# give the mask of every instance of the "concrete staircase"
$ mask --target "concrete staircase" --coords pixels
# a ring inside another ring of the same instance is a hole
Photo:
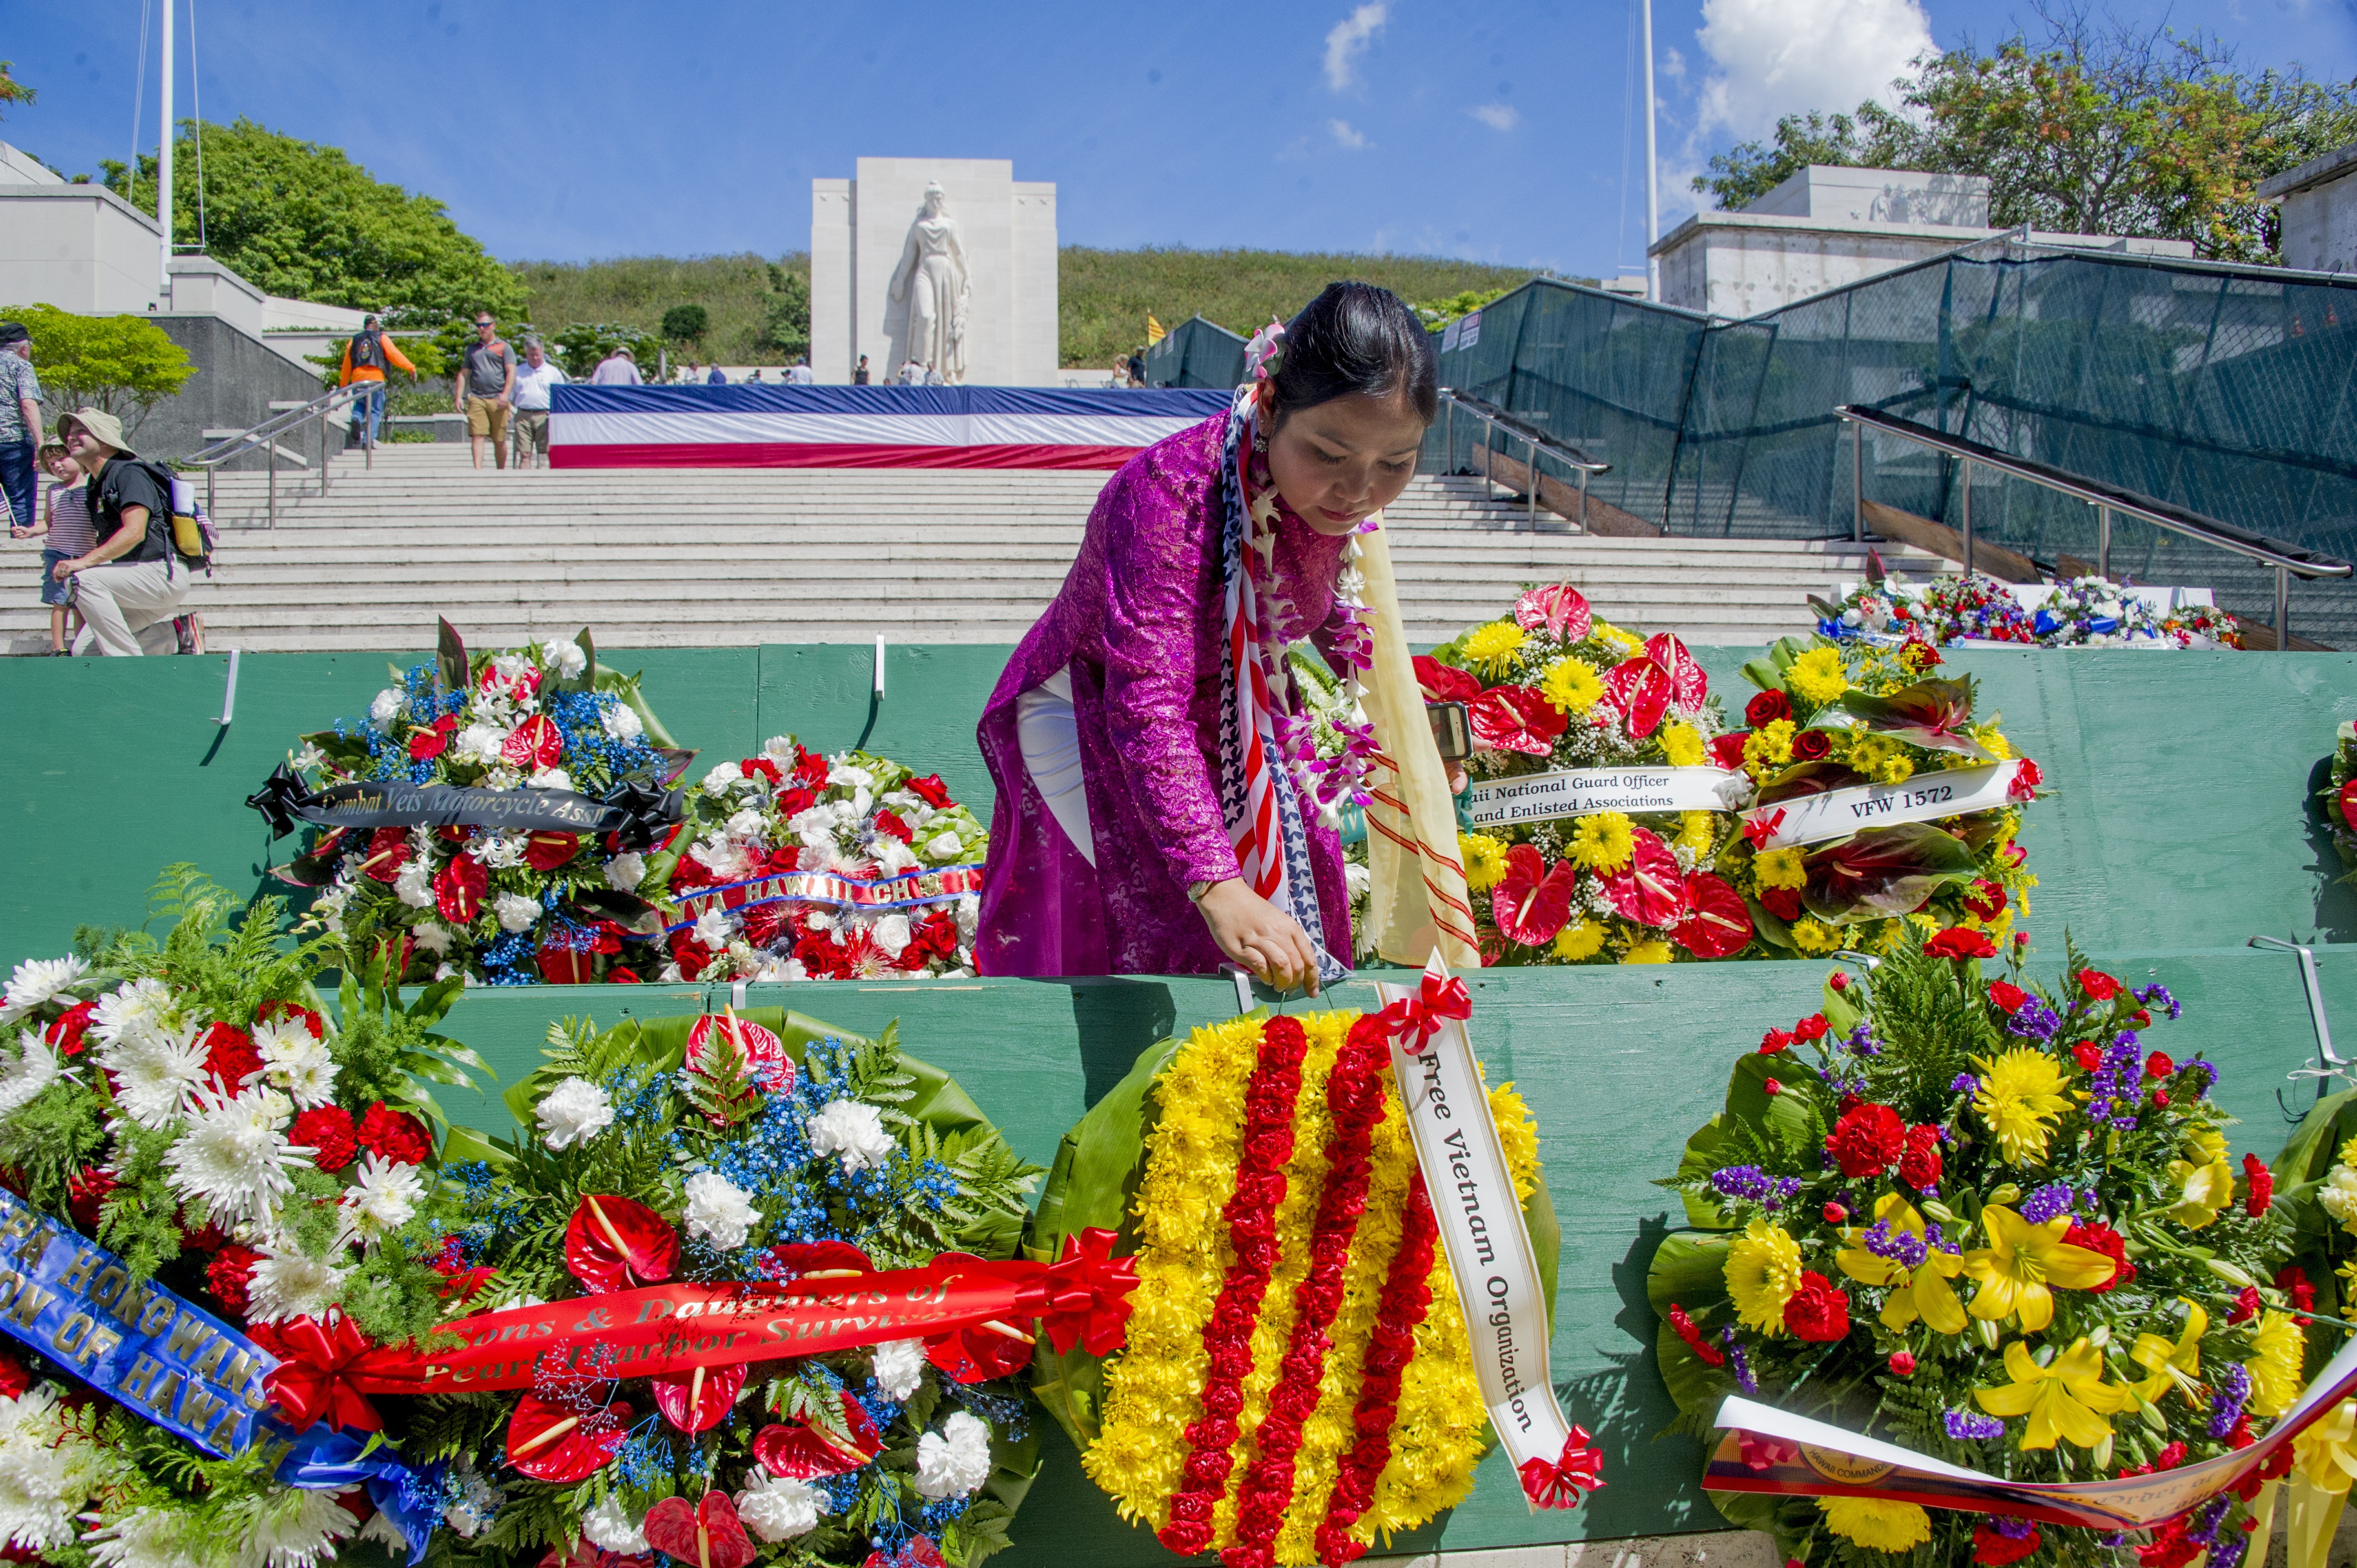
[[[265,528],[264,475],[221,474],[216,483],[222,542],[213,576],[200,579],[187,604],[203,615],[210,648],[260,650],[401,650],[430,647],[436,616],[447,616],[478,647],[592,628],[604,647],[722,646],[803,641],[1014,642],[1031,624],[1063,579],[1104,473],[923,470],[473,470],[464,446],[381,446],[369,469],[357,453],[337,456],[325,498],[315,476],[280,478],[277,526]],[[1650,540],[1581,536],[1543,510],[1538,532],[1511,498],[1487,499],[1478,478],[1420,477],[1388,514],[1411,639],[1422,647],[1501,612],[1523,583],[1563,580],[1580,585],[1602,616],[1641,633],[1670,628],[1695,643],[1757,643],[1810,624],[1805,596],[1857,570],[1859,556],[1822,544],[1776,540]],[[9,542],[0,549],[0,638],[17,653],[46,647],[47,611],[37,604],[38,542]]]

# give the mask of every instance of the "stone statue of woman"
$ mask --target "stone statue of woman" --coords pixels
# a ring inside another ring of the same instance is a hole
[[[908,357],[931,365],[949,384],[961,384],[965,369],[964,344],[972,285],[957,221],[946,213],[944,189],[936,182],[926,187],[921,213],[912,223],[888,290],[891,302],[908,302]]]

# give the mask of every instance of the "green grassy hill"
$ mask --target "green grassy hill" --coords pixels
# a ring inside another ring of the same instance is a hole
[[[1330,281],[1351,277],[1388,286],[1413,303],[1520,285],[1532,271],[1436,258],[1177,249],[1113,251],[1068,246],[1060,252],[1060,364],[1108,366],[1114,356],[1145,344],[1147,312],[1170,328],[1196,314],[1246,335],[1275,315],[1288,317]],[[656,331],[666,310],[684,303],[704,305],[711,323],[695,358],[729,364],[786,363],[767,332],[780,273],[806,285],[809,258],[801,252],[770,259],[749,254],[690,258],[638,257],[579,263],[529,262],[510,264],[529,290],[531,321],[545,334],[581,323],[611,323]]]

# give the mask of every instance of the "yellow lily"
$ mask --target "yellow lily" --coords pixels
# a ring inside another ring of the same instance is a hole
[[[2126,1408],[2133,1397],[2127,1388],[2103,1382],[2104,1358],[2083,1336],[2043,1369],[2035,1363],[2025,1342],[2017,1339],[2007,1346],[2004,1364],[2013,1382],[1996,1389],[1974,1389],[1973,1397],[1987,1413],[2002,1417],[2029,1416],[2028,1427],[2019,1445],[2024,1449],[2052,1448],[2059,1437],[2090,1449],[2112,1434],[2106,1416]]]
[[[1835,1261],[1843,1273],[1860,1283],[1874,1287],[1892,1287],[1880,1315],[1881,1323],[1897,1332],[1921,1317],[1936,1332],[1960,1335],[1968,1325],[1968,1318],[1949,1281],[1964,1269],[1963,1256],[1929,1245],[1927,1222],[1910,1202],[1895,1192],[1878,1198],[1872,1216],[1893,1234],[1908,1233],[1925,1240],[1927,1253],[1924,1262],[1911,1270],[1867,1250],[1859,1241],[1865,1231],[1855,1228],[1845,1233],[1851,1244],[1837,1253]]]
[[[2199,1165],[2185,1160],[2171,1161],[2166,1170],[2182,1187],[2183,1197],[2167,1211],[2169,1217],[2190,1231],[2206,1228],[2233,1199],[2233,1171],[2222,1158]]]
[[[2072,1222],[2067,1214],[2034,1226],[2010,1208],[1992,1204],[1983,1210],[1982,1221],[1992,1245],[1964,1253],[1963,1270],[1981,1284],[1969,1307],[1971,1316],[1999,1322],[2018,1313],[2023,1332],[2040,1331],[2051,1321],[2053,1307],[2050,1285],[2085,1290],[2111,1279],[2115,1268],[2114,1260],[2099,1252],[2065,1243],[2061,1239]]]
[[[2200,1370],[2200,1343],[2208,1325],[2207,1311],[2188,1298],[2178,1298],[2187,1310],[2186,1326],[2181,1336],[2174,1341],[2152,1332],[2139,1334],[2130,1352],[2130,1359],[2153,1374],[2141,1382],[2130,1385],[2143,1402],[2157,1402],[2174,1386],[2180,1390],[2189,1402],[2201,1403],[2201,1398],[2193,1391]]]

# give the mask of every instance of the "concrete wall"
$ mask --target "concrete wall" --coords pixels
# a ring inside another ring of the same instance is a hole
[[[1980,228],[1988,224],[1990,180],[1983,177],[1813,165],[1796,172],[1742,209],[1753,214],[1883,223]]]
[[[176,258],[169,265],[173,285],[168,306],[174,314],[217,316],[248,336],[259,337],[264,327],[266,295],[220,261],[205,255]]]
[[[2286,266],[2336,273],[2357,270],[2357,177],[2344,177],[2309,188],[2284,199],[2281,205],[2282,229],[2281,248]]]
[[[816,380],[823,384],[849,384],[857,358],[852,324],[858,306],[853,242],[856,205],[855,181],[839,179],[813,179],[811,248],[812,319],[811,323],[812,365]],[[889,372],[888,369],[870,364],[874,381],[882,381]]]
[[[136,448],[144,456],[183,458],[207,445],[200,433],[207,428],[244,429],[267,417],[272,400],[310,400],[323,390],[315,373],[295,365],[258,338],[241,331],[218,316],[164,314],[152,317],[189,356],[199,368],[179,393],[156,406],[134,436]],[[307,430],[285,444],[315,462],[318,448],[316,430]],[[339,449],[339,437],[330,443],[329,451]]]
[[[60,309],[87,314],[145,313],[156,304],[159,231],[154,220],[96,185],[0,184],[0,305],[47,304]]]

